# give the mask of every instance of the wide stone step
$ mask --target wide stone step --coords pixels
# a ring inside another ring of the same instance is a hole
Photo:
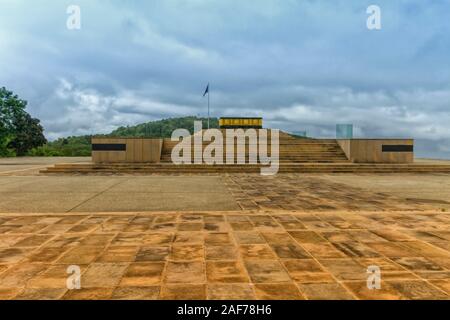
[[[331,159],[342,159],[346,160],[347,159],[345,156],[329,155],[320,156],[322,155],[317,155],[297,156],[293,155],[291,156],[287,156],[281,157],[281,155],[279,159],[280,161],[287,160],[310,160]],[[233,156],[230,158],[234,159],[247,159],[251,158],[248,155],[244,156]],[[170,157],[162,157],[161,160],[163,161],[172,162],[172,158]],[[217,159],[222,159],[224,160],[230,157],[223,156],[225,157],[217,157]],[[190,159],[194,159],[193,155]],[[260,156],[255,158],[260,159]]]
[[[292,154],[296,155],[311,154],[325,155],[323,154],[334,154],[338,153],[340,154],[344,154],[342,150],[339,149],[333,150],[285,150],[280,149],[279,152],[280,155],[288,155]],[[237,154],[238,150],[234,149],[236,150],[223,150],[224,155],[225,154]],[[166,156],[172,154],[172,150],[171,152],[162,153],[162,155]],[[249,153],[249,149],[244,149],[244,153]],[[190,150],[190,153],[193,154],[195,150]],[[271,149],[267,149],[267,150],[270,154]],[[201,150],[204,152],[205,148]],[[255,150],[258,152],[259,148]]]
[[[281,147],[285,147],[312,148],[332,147],[339,146],[337,143],[306,143],[290,142],[286,142],[280,141],[278,145]],[[162,150],[164,150],[171,149],[179,143],[175,142],[174,143],[166,144],[163,145]],[[251,144],[247,143],[243,144],[236,144],[235,142],[234,146],[247,145],[259,145],[257,144]],[[203,143],[203,147],[210,145],[210,142],[206,143]],[[269,140],[266,145],[271,146],[271,142]]]
[[[328,152],[280,152],[278,153],[280,157],[285,156],[330,156],[337,155],[341,156],[342,155],[346,155],[342,152],[330,152],[326,151]],[[236,152],[224,152],[223,155],[225,156],[229,155],[233,155],[235,156],[239,154]],[[162,157],[171,157],[171,153],[166,153],[168,154],[162,154]],[[248,152],[243,153],[247,156],[251,153]],[[194,155],[194,151],[187,154]],[[258,155],[258,151],[256,154]],[[240,152],[239,155],[241,155]],[[270,156],[270,151],[269,154]]]
[[[201,164],[186,164],[178,165],[170,163],[163,164],[159,163],[151,164],[153,163],[101,163],[97,164],[91,163],[63,163],[59,164],[55,164],[52,168],[89,168],[110,167],[114,168],[135,167],[178,167],[183,166],[190,167],[199,166],[197,167],[214,166],[238,166],[237,164],[217,164],[213,165]],[[375,167],[379,167],[384,168],[388,167],[399,168],[450,168],[450,165],[442,164],[398,164],[376,163],[344,163],[335,165],[333,166],[346,167],[366,167],[370,168]],[[309,164],[287,163],[286,166],[303,167],[311,167],[315,166],[322,167],[330,167],[333,165]],[[261,164],[241,164],[240,166],[245,166],[256,165],[261,166]]]
[[[163,164],[103,164],[59,164],[41,171],[44,175],[53,173],[58,174],[126,174],[182,174],[223,173],[251,173],[260,172],[262,165],[252,165],[248,164],[240,165],[213,165],[197,164],[185,165]],[[330,164],[310,163],[312,164],[281,163],[279,169],[279,173],[450,173],[450,165],[430,165],[408,164],[349,164],[345,163],[337,164]]]

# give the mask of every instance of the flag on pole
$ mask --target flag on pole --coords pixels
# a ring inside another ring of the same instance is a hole
[[[207,120],[208,130],[210,127],[210,100],[209,87],[209,83],[208,83],[203,95],[204,98],[207,93],[208,95],[208,122]]]

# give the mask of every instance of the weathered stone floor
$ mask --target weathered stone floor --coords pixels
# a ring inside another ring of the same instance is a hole
[[[424,203],[418,199],[412,199],[400,196],[392,195],[388,189],[384,192],[375,192],[367,189],[333,181],[336,176],[313,175],[293,174],[280,174],[272,176],[264,176],[253,174],[231,174],[223,181],[231,192],[239,206],[244,210],[291,210],[314,211],[347,210],[394,211],[419,210],[428,210],[441,208],[440,203]],[[369,185],[372,178],[378,175],[368,175],[367,179]],[[448,182],[448,176],[441,176],[442,181]],[[419,191],[420,189],[420,176],[417,180]],[[401,181],[401,175],[396,179]],[[355,177],[361,178],[361,174]]]
[[[275,210],[271,211],[202,212],[108,213],[89,214],[77,213],[53,214],[0,214],[0,299],[450,299],[450,213],[434,211],[365,211],[357,212],[349,211],[311,212]],[[67,269],[71,264],[81,267],[81,290],[66,289]],[[369,290],[366,285],[367,269],[371,265],[380,266],[382,285],[380,290]]]

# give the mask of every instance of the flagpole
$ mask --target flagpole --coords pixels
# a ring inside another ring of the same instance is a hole
[[[208,86],[208,129],[210,129],[210,92],[209,83]]]

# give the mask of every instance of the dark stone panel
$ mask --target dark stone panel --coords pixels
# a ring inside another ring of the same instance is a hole
[[[92,144],[92,151],[126,151],[126,144]]]
[[[413,152],[414,150],[414,146],[412,145],[382,145],[382,152]]]

